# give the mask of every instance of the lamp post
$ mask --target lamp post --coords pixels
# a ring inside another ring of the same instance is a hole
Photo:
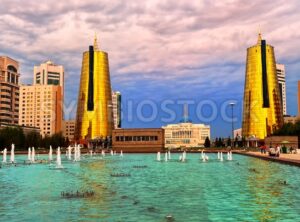
[[[236,103],[231,102],[230,104],[231,108],[232,113],[231,111],[232,116],[231,114],[232,118],[232,143],[234,146],[234,128],[233,113],[233,108],[235,104]]]

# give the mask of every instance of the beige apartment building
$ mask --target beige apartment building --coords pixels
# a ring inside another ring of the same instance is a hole
[[[185,148],[194,147],[203,147],[206,137],[210,138],[210,127],[209,125],[199,124],[194,124],[190,122],[185,122],[176,124],[171,124],[161,127],[164,129],[165,137],[165,147],[170,149],[174,148],[187,147]]]
[[[19,125],[26,126],[39,127],[42,136],[49,135],[60,132],[62,128],[62,119],[63,111],[62,107],[61,86],[49,85],[31,85],[27,86],[20,86],[20,94],[19,117]]]
[[[19,110],[19,76],[20,78],[19,69],[19,63],[15,60],[6,56],[0,56],[0,123],[14,124],[18,124]]]
[[[63,66],[54,64],[52,61],[48,61],[37,66],[34,66],[34,76],[33,85],[25,85],[20,87],[19,125],[27,126],[36,127],[40,128],[40,132],[42,136],[49,135],[49,136],[55,133],[58,133],[62,131],[63,110],[64,82],[64,70]]]
[[[75,120],[65,120],[64,122],[63,120],[62,128],[62,132],[64,137],[67,138],[68,138],[69,141],[74,141],[75,125]]]

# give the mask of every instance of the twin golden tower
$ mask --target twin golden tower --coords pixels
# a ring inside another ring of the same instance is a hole
[[[273,47],[269,45],[262,38],[259,33],[257,44],[247,49],[246,71],[244,95],[243,120],[242,123],[242,135],[247,138],[254,137],[262,139],[271,134],[278,128],[282,126],[283,122],[283,113],[281,103],[279,88],[276,71],[276,64]],[[83,53],[83,57],[79,92],[78,95],[78,101],[75,131],[75,140],[93,139],[103,137],[111,136],[113,127],[112,108],[112,102],[111,87],[109,69],[108,56],[106,52],[99,50],[96,37],[93,46],[89,46],[89,50]]]
[[[283,124],[283,114],[279,89],[276,71],[276,64],[274,52],[274,48],[270,45],[266,44],[266,41],[262,39],[261,35],[259,32],[257,44],[247,49],[246,72],[244,94],[243,116],[242,127],[242,135],[247,138],[254,137],[262,139],[271,134]]]
[[[93,139],[103,137],[111,136],[113,127],[112,108],[112,100],[108,56],[106,52],[99,50],[96,37],[95,36],[94,45],[89,47],[89,51],[83,52],[82,68],[81,72],[80,85],[78,96],[77,110],[75,132],[75,140]]]

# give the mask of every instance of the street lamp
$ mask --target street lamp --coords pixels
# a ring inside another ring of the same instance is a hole
[[[235,104],[236,103],[231,102],[230,104],[232,113],[232,144],[234,144],[234,128],[233,113],[233,108]]]

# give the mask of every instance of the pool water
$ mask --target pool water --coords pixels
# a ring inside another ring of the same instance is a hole
[[[208,154],[210,160],[204,163],[200,159],[200,154],[188,154],[186,163],[178,162],[179,154],[171,154],[172,160],[168,162],[156,162],[156,154],[124,154],[124,157],[107,155],[103,159],[99,156],[82,156],[81,162],[74,162],[67,160],[63,155],[62,162],[64,169],[55,169],[55,164],[38,164],[26,165],[22,164],[27,156],[16,156],[17,166],[3,165],[0,171],[0,221],[144,221],[185,221],[300,221],[300,168],[266,161],[250,157],[233,154],[233,161],[218,162],[216,154]],[[65,198],[60,195],[62,191],[74,192],[81,191],[95,191],[95,196],[83,198]],[[110,174],[122,174],[131,174],[120,177],[114,177]],[[166,215],[172,215],[172,219],[167,219]],[[47,160],[47,155],[39,157]]]

